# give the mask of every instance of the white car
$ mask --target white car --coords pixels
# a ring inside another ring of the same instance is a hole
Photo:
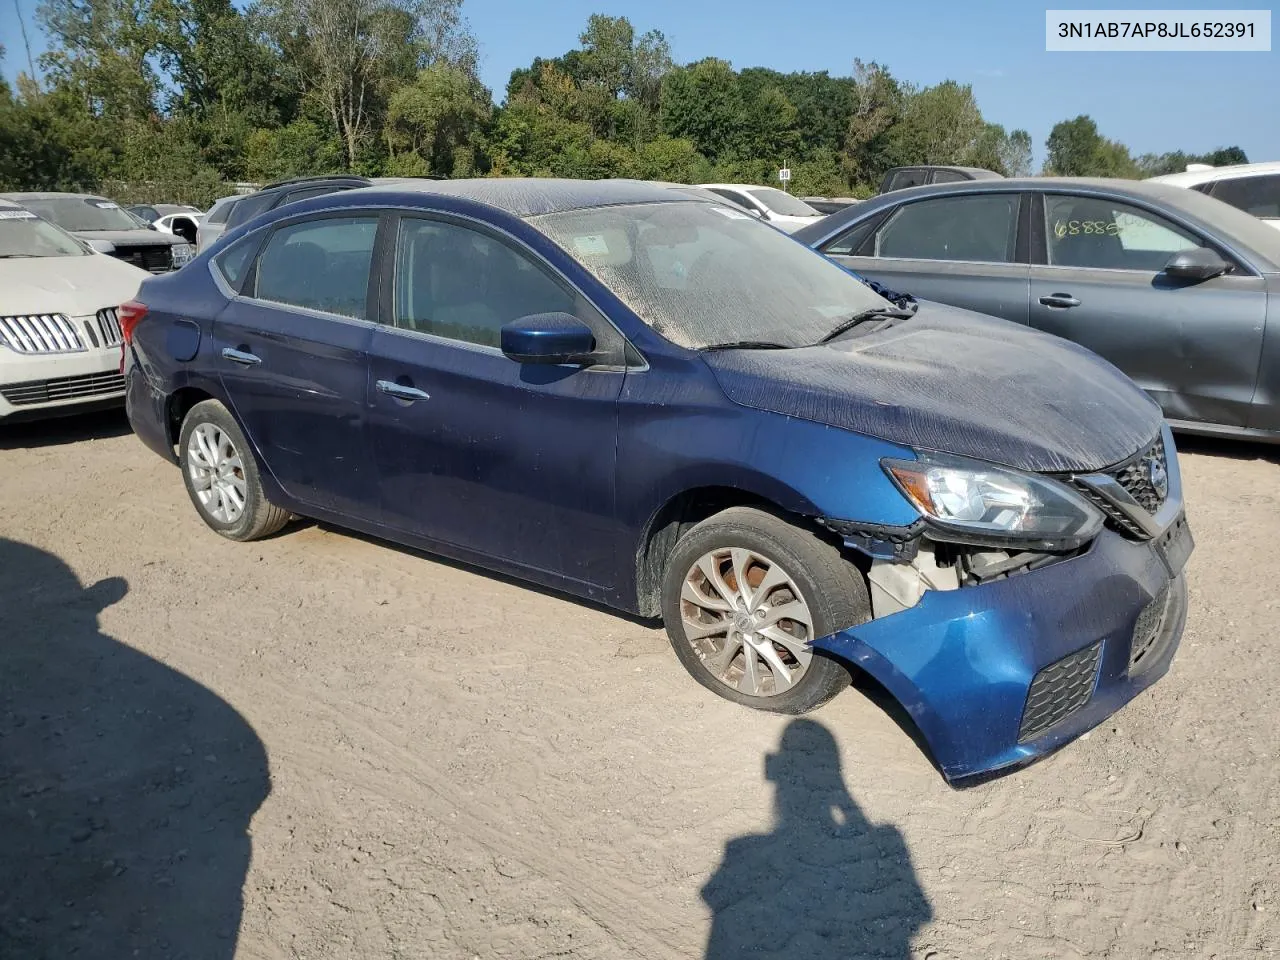
[[[1204,165],[1189,165],[1185,172],[1153,177],[1149,180],[1190,188],[1209,195],[1257,217],[1280,230],[1280,161],[1215,167]]]
[[[96,252],[86,243],[21,207],[0,199],[0,422],[81,412],[85,408],[123,404],[124,384],[120,371],[122,333],[115,307],[133,298],[149,273],[117,258]]]
[[[744,209],[788,234],[822,219],[825,215],[792,195],[773,187],[741,184],[700,184],[699,186],[716,194]]]

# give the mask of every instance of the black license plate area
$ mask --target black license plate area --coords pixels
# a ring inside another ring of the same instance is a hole
[[[1194,548],[1194,541],[1185,516],[1181,515],[1156,539],[1155,544],[1157,552],[1168,569],[1171,577],[1181,572]]]

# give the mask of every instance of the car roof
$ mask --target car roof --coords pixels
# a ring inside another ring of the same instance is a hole
[[[1214,181],[1258,174],[1280,174],[1280,160],[1254,163],[1239,164],[1185,171],[1148,178],[1147,182],[1157,182],[1186,187]]]
[[[345,196],[383,194],[430,194],[463,198],[491,206],[522,218],[567,211],[615,205],[668,202],[703,202],[690,195],[674,196],[675,191],[643,181],[619,179],[597,180],[580,180],[549,178],[477,178],[439,181],[417,180],[382,184],[347,192]]]
[[[0,197],[20,202],[24,200],[40,200],[64,198],[105,200],[108,199],[98,194],[47,191],[45,192],[9,192],[0,194]]]
[[[892,206],[917,199],[934,196],[992,193],[1072,191],[1140,201],[1166,207],[1205,230],[1222,233],[1241,246],[1262,271],[1280,272],[1280,231],[1253,216],[1199,192],[1160,182],[1102,178],[1026,177],[988,179],[909,187],[884,194],[832,214],[818,223],[802,228],[791,236],[809,245],[815,245],[843,231],[853,224]]]
[[[911,170],[920,169],[953,171],[969,174],[978,179],[1006,179],[997,172],[988,169],[969,166],[955,165],[911,164],[891,168],[886,171],[886,175],[900,170]]]

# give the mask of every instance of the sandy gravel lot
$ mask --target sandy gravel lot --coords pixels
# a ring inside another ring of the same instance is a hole
[[[0,430],[0,957],[21,958],[600,958],[1069,958],[1274,957],[1280,954],[1280,595],[1275,580],[1280,549],[1280,449],[1187,441],[1184,464],[1190,518],[1199,546],[1188,567],[1192,602],[1186,637],[1171,675],[1087,738],[1025,771],[964,791],[951,790],[890,716],[866,695],[851,690],[803,722],[753,713],[717,699],[685,676],[658,629],[552,594],[323,527],[299,525],[262,544],[236,545],[207,532],[188,503],[177,472],[140,446],[117,415]]]

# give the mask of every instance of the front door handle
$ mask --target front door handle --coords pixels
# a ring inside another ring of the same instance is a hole
[[[256,365],[261,363],[261,359],[257,356],[251,353],[232,348],[224,348],[221,352],[222,357],[233,362],[247,366]]]
[[[379,380],[374,384],[379,392],[400,400],[410,402],[431,399],[426,391],[392,381],[384,380]]]
[[[1061,308],[1067,308],[1079,306],[1081,302],[1078,298],[1066,293],[1053,293],[1039,298],[1039,303],[1048,307]]]

